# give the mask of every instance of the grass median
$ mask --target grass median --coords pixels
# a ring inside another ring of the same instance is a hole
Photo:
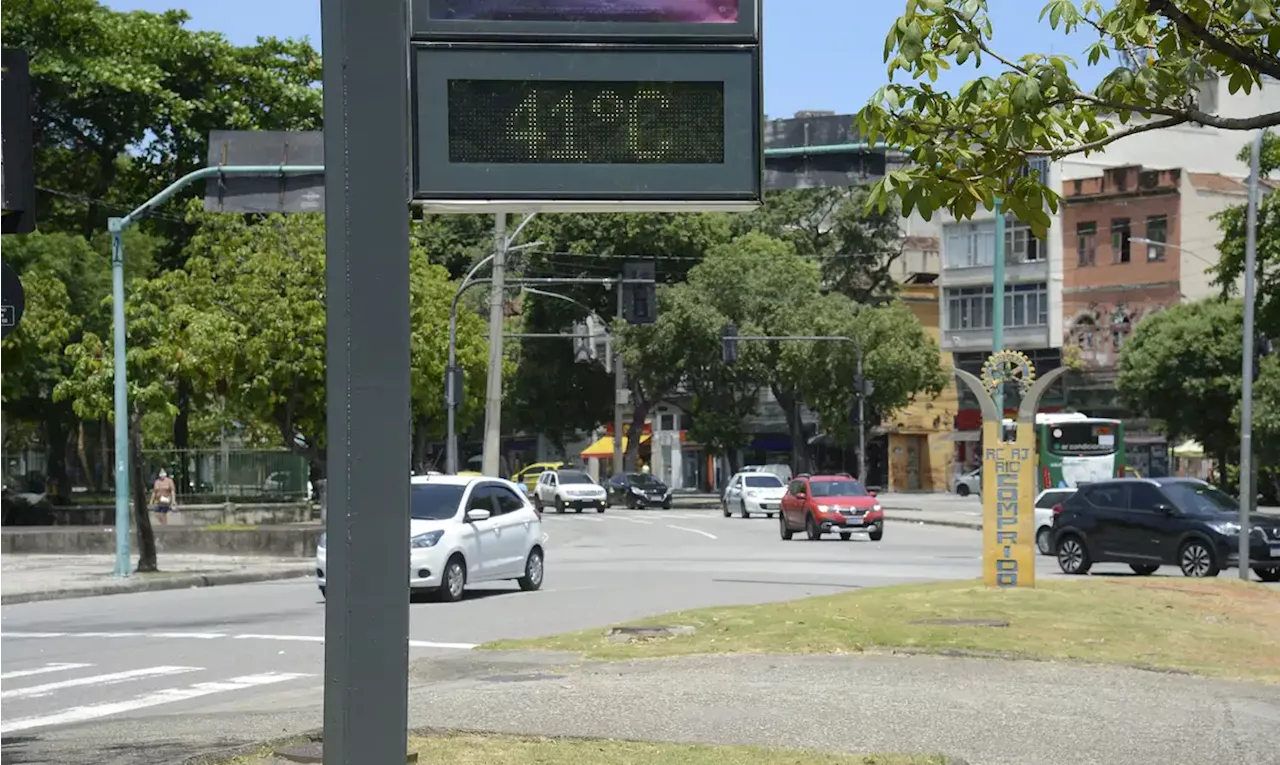
[[[1040,581],[1034,589],[993,589],[972,580],[875,588],[780,603],[692,610],[633,622],[634,626],[694,626],[695,633],[614,643],[603,630],[596,629],[531,640],[507,640],[486,644],[483,649],[568,651],[600,659],[653,658],[697,654],[852,654],[905,649],[928,653],[979,653],[1015,658],[1074,660],[1189,672],[1211,676],[1280,684],[1280,589],[1224,578],[1211,580],[1101,576],[1071,580]]]
[[[751,747],[722,747],[588,739],[571,739],[462,733],[409,737],[409,751],[418,754],[418,763],[448,763],[452,765],[670,765],[675,762],[681,765],[946,765],[948,758],[940,755],[861,755],[835,754],[804,750],[767,749]],[[237,757],[219,765],[275,765],[279,760],[266,751],[260,754]]]

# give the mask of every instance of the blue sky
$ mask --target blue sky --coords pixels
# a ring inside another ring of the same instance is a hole
[[[882,54],[885,35],[905,4],[905,0],[764,0],[765,72],[765,109],[770,118],[786,117],[801,109],[833,110],[840,113],[855,112],[886,80]],[[249,44],[258,36],[308,37],[315,46],[320,46],[320,0],[105,0],[108,6],[122,10],[163,10],[182,7],[192,16],[191,27],[222,32],[235,44]],[[1067,53],[1082,61],[1081,52],[1090,41],[1083,33],[1070,39],[1037,20],[1044,0],[990,0],[997,51],[1014,56],[1032,52]],[[939,83],[951,90],[978,73],[971,65],[946,73]],[[1090,86],[1095,77],[1084,76]]]

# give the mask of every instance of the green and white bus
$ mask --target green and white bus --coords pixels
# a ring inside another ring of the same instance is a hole
[[[1035,422],[1037,465],[1037,491],[1049,488],[1074,487],[1080,484],[1126,476],[1123,421],[1115,419],[1090,417],[1082,413],[1038,413]],[[1010,430],[1015,423],[1007,418],[1004,426]]]

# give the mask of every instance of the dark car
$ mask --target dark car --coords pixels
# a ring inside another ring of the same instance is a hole
[[[1238,566],[1239,523],[1237,501],[1212,485],[1196,479],[1177,478],[1113,479],[1085,485],[1053,510],[1053,544],[1060,567],[1067,574],[1086,574],[1094,563],[1126,563],[1138,575],[1150,575],[1163,565],[1176,565],[1187,577],[1213,577],[1223,568]],[[1266,582],[1280,581],[1280,518],[1254,514],[1250,519],[1250,560],[1255,573]]]
[[[672,490],[665,484],[648,473],[628,473],[615,475],[605,484],[609,505],[622,505],[628,508],[642,508],[652,505],[659,505],[669,510],[672,505]]]

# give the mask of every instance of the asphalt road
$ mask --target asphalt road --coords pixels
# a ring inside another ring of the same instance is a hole
[[[322,696],[324,604],[312,580],[292,581],[8,605],[0,613],[3,763],[167,763],[206,750],[262,740],[319,727]],[[976,531],[891,522],[882,541],[780,541],[775,520],[723,518],[717,511],[611,511],[604,515],[547,515],[543,526],[549,536],[546,580],[540,593],[521,593],[513,586],[486,586],[458,604],[412,603],[410,659],[462,657],[471,645],[499,638],[553,634],[692,607],[780,600],[904,582],[980,576],[980,536]],[[1041,575],[1054,575],[1057,567],[1046,557],[1040,563]]]

